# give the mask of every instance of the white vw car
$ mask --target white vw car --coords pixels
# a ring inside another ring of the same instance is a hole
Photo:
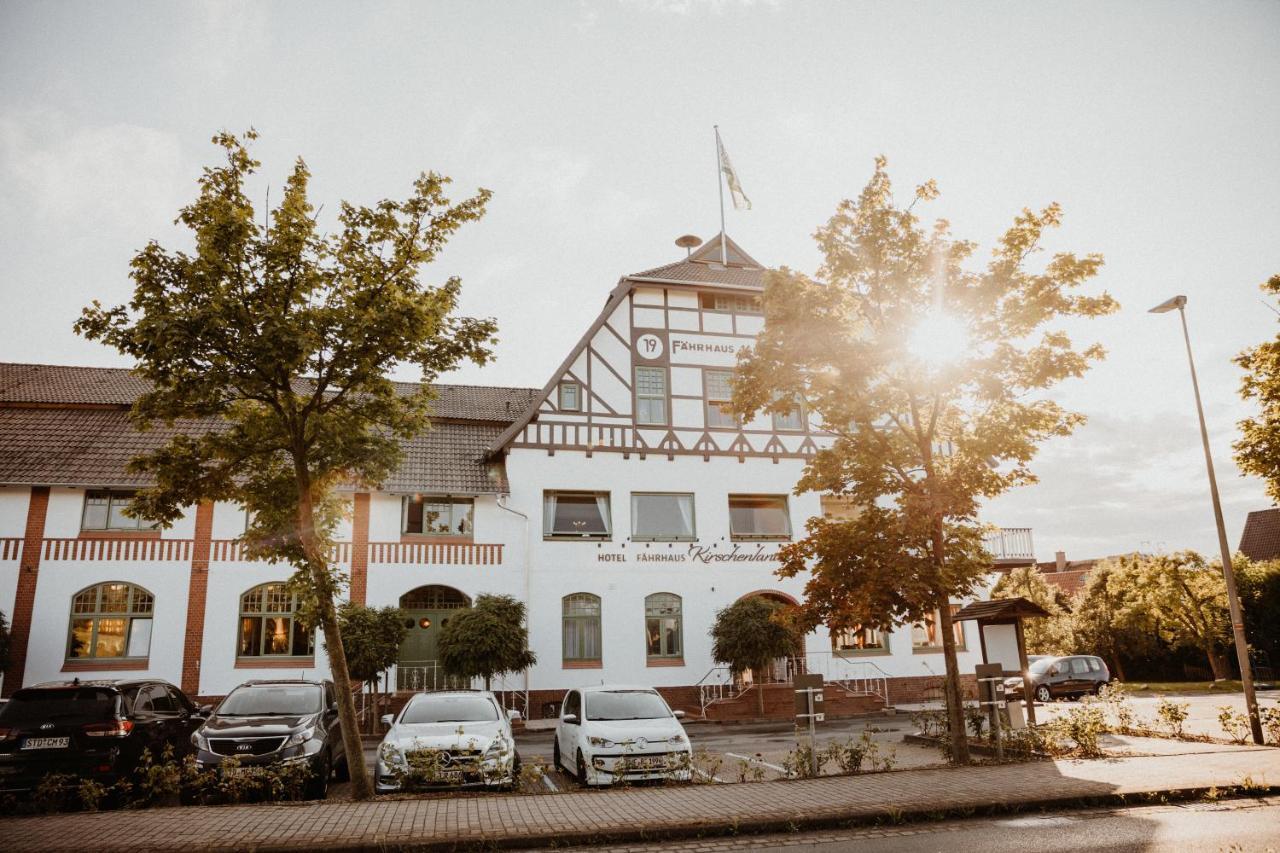
[[[612,784],[619,780],[668,779],[688,782],[691,777],[692,748],[680,720],[685,714],[680,711],[673,712],[656,690],[644,687],[596,686],[569,690],[564,700],[553,744],[554,764],[572,774],[584,786]]]
[[[510,722],[521,717],[517,710],[504,711],[492,692],[453,691],[420,693],[412,697],[396,718],[386,714],[381,721],[390,727],[379,748],[376,772],[376,791],[388,793],[407,788],[464,787],[510,788],[515,785],[520,766]]]

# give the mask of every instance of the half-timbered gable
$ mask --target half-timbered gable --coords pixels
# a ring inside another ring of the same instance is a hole
[[[742,424],[729,411],[729,383],[740,350],[751,345],[762,328],[763,267],[730,239],[718,236],[684,259],[622,278],[601,313],[542,390],[539,402],[502,434],[492,448],[495,452],[519,448],[638,454],[804,457],[814,452],[822,438],[800,406],[789,416],[764,414]]]

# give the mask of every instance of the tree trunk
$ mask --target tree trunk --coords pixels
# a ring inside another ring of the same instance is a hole
[[[967,739],[963,701],[960,686],[960,678],[949,596],[945,590],[937,596],[938,618],[938,628],[942,636],[945,667],[944,694],[951,740],[953,764],[966,765],[970,760]],[[933,522],[931,549],[938,583],[943,586],[945,544],[943,519],[937,515]]]
[[[762,719],[765,717],[765,700],[763,683],[758,679],[753,679],[755,688],[757,692],[756,702],[757,710],[757,716]]]
[[[307,570],[311,575],[317,598],[319,621],[325,637],[325,643],[336,694],[344,750],[354,800],[372,799],[374,793],[364,760],[362,743],[347,664],[327,562],[327,555],[323,553],[316,533],[311,479],[305,465],[305,456],[295,452],[295,461],[298,490],[298,531]]]
[[[1205,645],[1205,650],[1214,680],[1221,680],[1230,678],[1231,674],[1230,669],[1223,654],[1211,641]]]

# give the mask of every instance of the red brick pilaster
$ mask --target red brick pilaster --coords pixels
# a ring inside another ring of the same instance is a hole
[[[189,697],[199,696],[200,672],[210,556],[214,504],[205,500],[197,506],[189,585],[186,626],[183,654],[181,688]]]
[[[48,486],[36,486],[31,489],[11,627],[11,660],[4,679],[3,696],[8,697],[23,684],[34,605],[50,490]]]
[[[362,604],[366,603],[369,550],[370,493],[361,492],[354,495],[352,532],[352,543],[350,581],[350,597],[352,602]]]

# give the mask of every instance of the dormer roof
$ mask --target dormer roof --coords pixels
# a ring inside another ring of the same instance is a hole
[[[731,239],[722,233],[714,236],[686,258],[678,261],[627,276],[628,281],[705,285],[722,285],[734,288],[746,288],[763,291],[763,267]],[[721,262],[721,245],[723,241],[725,263]]]

